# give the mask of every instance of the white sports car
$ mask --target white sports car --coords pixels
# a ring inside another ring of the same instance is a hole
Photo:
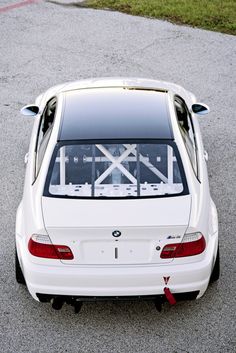
[[[83,301],[111,299],[132,299],[141,298],[154,300],[159,311],[164,300],[174,305],[177,300],[201,298],[209,283],[219,278],[218,224],[216,207],[210,196],[206,163],[207,155],[203,146],[197,116],[206,114],[210,111],[206,105],[196,102],[195,96],[178,85],[154,80],[123,78],[105,78],[79,81],[52,87],[37,98],[35,104],[26,106],[21,111],[24,115],[36,116],[29,149],[24,160],[27,164],[23,197],[17,210],[16,223],[16,281],[25,284],[33,298],[39,301],[52,303],[53,308],[60,309],[64,302],[73,305],[78,313]]]

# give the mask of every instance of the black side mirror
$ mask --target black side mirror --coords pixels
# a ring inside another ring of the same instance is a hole
[[[35,105],[27,105],[25,106],[20,110],[21,114],[25,115],[26,116],[34,116],[38,114],[39,112],[39,107]]]
[[[210,111],[209,107],[205,104],[201,103],[196,103],[192,105],[192,109],[193,113],[200,115],[205,115],[209,113]]]

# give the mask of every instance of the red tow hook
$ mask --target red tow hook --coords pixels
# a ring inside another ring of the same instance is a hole
[[[170,304],[170,305],[174,305],[176,304],[176,300],[168,287],[165,287],[164,290],[165,295],[167,299]]]

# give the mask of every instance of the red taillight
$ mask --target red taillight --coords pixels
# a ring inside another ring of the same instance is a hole
[[[55,248],[59,258],[61,259],[68,260],[72,260],[74,258],[73,254],[71,250],[68,246],[62,245],[54,245]]]
[[[45,235],[33,235],[30,239],[28,245],[29,252],[33,255],[37,257],[56,259],[71,260],[74,258],[73,254],[71,250],[68,246],[62,245],[53,245],[49,237]]]
[[[178,246],[181,244],[169,244],[165,246],[164,245],[163,251],[162,249],[161,256],[159,257],[164,258],[173,258],[175,257],[175,253],[178,248]]]
[[[187,234],[185,235],[183,239],[182,243],[169,244],[165,245],[163,249],[160,257],[164,259],[167,258],[172,258],[181,257],[192,256],[200,254],[205,250],[206,244],[204,236],[201,233],[197,232],[199,233]]]

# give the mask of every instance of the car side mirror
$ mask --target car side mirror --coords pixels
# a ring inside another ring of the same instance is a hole
[[[192,105],[192,109],[193,113],[200,115],[205,115],[209,113],[210,111],[209,107],[205,104],[201,103],[196,103]]]
[[[20,110],[21,114],[25,115],[26,116],[34,116],[38,114],[39,112],[39,107],[35,105],[27,105],[25,106]]]

